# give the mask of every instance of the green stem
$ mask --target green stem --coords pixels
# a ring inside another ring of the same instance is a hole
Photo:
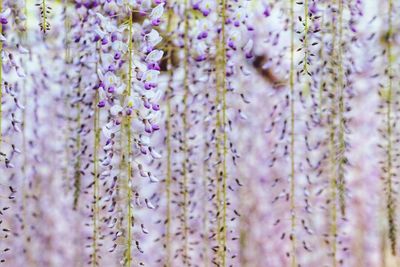
[[[319,88],[319,112],[322,120],[323,112],[323,99],[324,81],[323,83],[324,77],[324,72],[325,71],[321,70],[321,80]],[[320,51],[319,55],[322,61],[324,61],[324,40],[325,32],[326,31],[322,30],[321,37],[321,44]],[[321,26],[324,27],[324,17],[325,13],[323,13],[321,19]]]
[[[308,49],[308,40],[309,22],[309,17],[308,12],[309,14],[309,9],[308,0],[305,0],[304,5],[304,42],[304,46],[305,52],[304,50],[303,65],[303,70],[306,75],[307,75],[308,71]]]
[[[182,146],[183,152],[183,164],[182,168],[183,180],[183,184],[182,188],[183,192],[183,236],[184,240],[183,251],[183,261],[186,266],[189,266],[188,247],[188,202],[188,164],[189,160],[188,155],[188,142],[187,138],[188,124],[187,120],[188,106],[187,104],[189,92],[189,44],[189,14],[190,8],[189,1],[185,0],[184,25],[184,85],[183,106],[184,108],[182,117],[183,123],[183,142]]]
[[[209,246],[208,239],[208,233],[209,229],[208,222],[209,218],[208,217],[208,202],[204,200],[203,215],[203,243],[204,263],[204,267],[208,267],[209,265],[209,259],[208,250]],[[207,162],[203,161],[202,172],[203,170],[203,191],[205,195],[206,198],[207,196],[207,183],[208,171]],[[204,144],[206,144],[206,138],[207,129],[206,122],[204,122],[203,125],[204,140]],[[207,154],[207,145],[205,145],[204,148],[204,154],[202,155],[206,156]]]
[[[65,134],[65,154],[67,163],[64,170],[64,180],[68,187],[68,189],[70,184],[69,177],[69,169],[68,164],[70,161],[70,152],[69,141],[71,133],[70,116],[70,94],[68,90],[65,95],[64,104],[66,112],[65,113],[65,117],[67,118]],[[65,32],[65,41],[64,46],[65,44],[64,57],[64,62],[67,68],[72,63],[70,54],[71,54],[69,43],[69,33],[71,25],[69,16],[68,15],[68,6],[67,1],[63,1],[65,12],[64,28]]]
[[[222,182],[223,204],[222,225],[223,229],[222,238],[220,249],[221,253],[221,263],[222,267],[226,266],[226,255],[227,233],[227,225],[226,221],[227,213],[227,172],[227,157],[228,145],[226,125],[227,123],[227,99],[226,70],[226,51],[225,47],[226,41],[225,29],[226,13],[226,5],[227,0],[221,0],[221,34],[221,39],[219,50],[220,61],[218,71],[220,75],[221,85],[220,91],[222,92],[222,114],[223,142],[223,178]]]
[[[222,137],[220,136],[221,120],[221,112],[219,108],[220,100],[221,96],[220,87],[221,80],[217,72],[216,79],[216,95],[215,99],[216,113],[216,128],[215,126],[216,132],[216,161],[218,164],[217,168],[215,169],[216,173],[216,203],[217,207],[216,216],[217,223],[216,234],[217,243],[218,245],[217,258],[218,262],[220,260],[221,242],[222,244],[221,237],[221,210],[220,206],[221,200],[220,175],[220,167],[219,167],[221,159],[221,141]],[[219,62],[218,59],[216,63],[217,69],[221,69],[218,66]],[[216,41],[219,42],[219,40]]]
[[[94,177],[93,200],[93,244],[92,263],[93,267],[97,266],[97,254],[98,230],[99,202],[99,177],[98,165],[99,157],[98,152],[99,154],[100,138],[100,132],[99,123],[100,111],[98,106],[99,98],[99,92],[96,90],[95,97],[93,104],[94,108],[94,119],[93,123],[94,131],[94,159],[93,157],[94,163],[94,169],[93,173]],[[97,70],[98,63],[96,63],[96,68]]]
[[[80,100],[81,102],[80,98],[76,104],[77,116],[76,121],[78,128],[78,130],[76,138],[76,145],[77,157],[74,168],[74,203],[73,205],[75,210],[77,208],[80,194],[81,180],[81,132],[80,134],[81,126],[81,107]],[[79,99],[81,96],[81,91],[80,84],[78,84],[77,93]],[[80,79],[82,78],[81,76]]]
[[[167,207],[166,214],[166,225],[165,246],[166,252],[165,267],[171,267],[171,236],[171,182],[172,178],[171,163],[172,148],[171,143],[171,100],[170,100],[172,93],[173,88],[172,87],[173,78],[172,63],[172,48],[173,48],[170,37],[168,41],[167,58],[168,56],[167,69],[169,78],[168,87],[168,91],[166,95],[167,101],[167,106],[166,110],[167,114],[166,124],[167,132],[166,140],[167,150],[167,165],[166,188]],[[171,34],[173,12],[170,7],[168,10],[168,19],[167,34]]]
[[[132,219],[133,213],[131,204],[132,198],[132,190],[130,186],[130,182],[132,179],[132,158],[131,160],[132,152],[132,141],[131,120],[131,116],[127,116],[125,120],[125,126],[127,133],[127,169],[126,190],[127,188],[127,217],[127,238],[126,261],[126,267],[131,267],[132,257],[131,253],[132,245]],[[128,84],[126,94],[127,98],[131,96],[132,86],[132,62],[133,44],[132,40],[133,28],[133,14],[131,9],[129,7],[129,34],[128,38],[129,42],[128,57]]]
[[[393,140],[392,117],[393,87],[393,82],[392,49],[393,27],[392,19],[393,5],[393,1],[389,0],[389,5],[388,14],[389,24],[387,48],[387,59],[388,63],[387,70],[387,76],[389,81],[388,88],[387,110],[386,117],[387,137],[388,141],[387,148],[387,187],[387,208],[388,216],[389,234],[389,238],[391,245],[392,254],[395,255],[396,253],[396,246],[397,240],[396,235],[397,231],[395,221],[396,214],[395,209],[395,200],[393,194],[393,185],[392,176],[393,158],[392,154],[393,146]]]
[[[204,263],[204,267],[209,267],[209,237],[208,239],[209,231],[209,222],[208,211],[209,207],[207,201],[204,201],[203,208],[203,243]],[[208,178],[210,174],[208,166],[209,162],[204,160],[202,161],[203,189],[204,197],[208,199]],[[209,150],[209,144],[207,140],[209,130],[208,123],[205,119],[203,122],[203,157],[206,158],[208,154]],[[207,85],[204,89],[204,97],[206,100],[203,106],[203,114],[207,114],[207,103],[209,91]]]
[[[336,257],[337,247],[336,242],[337,244],[337,215],[336,200],[337,198],[336,193],[337,189],[336,174],[336,164],[335,141],[335,128],[333,123],[330,128],[330,136],[329,141],[330,149],[329,149],[331,169],[330,171],[331,175],[330,182],[331,200],[331,206],[330,210],[331,216],[330,233],[332,240],[331,239],[332,266],[336,267],[337,265]]]
[[[44,0],[42,0],[42,28],[44,29],[42,29],[45,34],[47,30],[47,10],[46,1]]]
[[[338,185],[338,174],[339,168],[338,168],[341,156],[338,155],[340,150],[336,145],[336,132],[337,110],[336,102],[337,96],[337,84],[336,86],[338,75],[333,71],[332,71],[332,95],[330,111],[331,121],[330,120],[329,145],[330,169],[330,191],[331,195],[330,204],[331,205],[330,210],[331,222],[330,226],[331,244],[332,266],[335,267],[337,266],[337,262],[336,258],[337,252],[337,193],[338,191],[340,197],[341,192]],[[331,58],[332,70],[333,70],[339,65],[341,65],[340,61],[340,48],[337,48],[337,42],[338,37],[336,23],[334,16],[332,19],[332,53]],[[335,0],[333,4],[336,6],[337,2]],[[340,41],[339,44],[340,47]]]
[[[346,162],[345,153],[345,130],[344,107],[344,80],[343,75],[342,48],[343,40],[342,42],[343,34],[343,0],[339,0],[339,29],[338,52],[338,80],[337,84],[339,88],[339,128],[339,134],[338,139],[339,139],[338,162],[338,180],[339,202],[342,217],[344,217],[346,212],[345,207],[345,187],[344,166]]]
[[[23,231],[24,247],[26,255],[26,259],[29,266],[36,266],[36,263],[32,257],[31,252],[29,241],[29,237],[27,207],[28,194],[27,191],[27,177],[26,170],[28,165],[27,162],[27,125],[27,121],[26,117],[27,113],[27,83],[24,79],[23,86],[23,106],[25,107],[22,111],[22,127],[23,125],[22,134],[22,140],[23,162],[22,171],[23,175],[22,194],[22,224]],[[25,21],[25,31],[20,35],[23,42],[26,44],[27,40],[27,28],[28,24],[27,19]],[[24,6],[24,13],[25,17],[29,16],[28,15],[27,1],[25,1]],[[26,65],[25,60],[23,63],[25,68]],[[1,8],[2,4],[0,5],[0,12],[2,12]],[[2,63],[0,63],[0,68],[2,67]],[[0,0],[0,3],[2,3],[2,0]],[[2,106],[0,102],[0,107]],[[1,78],[0,83],[1,85]],[[0,52],[1,55],[1,49]],[[0,98],[1,103],[1,97]]]

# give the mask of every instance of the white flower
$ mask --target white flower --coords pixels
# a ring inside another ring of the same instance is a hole
[[[112,48],[114,51],[123,52],[121,53],[126,53],[128,49],[128,47],[126,43],[120,41],[116,41],[112,43]]]
[[[252,39],[250,39],[246,44],[243,49],[245,53],[246,52],[247,53],[251,51],[253,47],[254,43]]]
[[[160,60],[161,60],[161,59],[163,55],[163,51],[159,50],[154,50],[148,54],[145,60],[147,61],[145,62],[156,62]]]
[[[236,43],[239,43],[241,40],[241,34],[238,30],[234,30],[230,32],[229,38],[230,40]]]
[[[3,18],[7,18],[11,13],[11,9],[9,8],[7,8],[7,9],[0,13],[0,17]]]
[[[162,157],[160,153],[159,153],[153,149],[150,149],[150,153],[153,158],[156,159],[160,159]]]
[[[158,183],[159,181],[159,179],[152,174],[150,174],[149,177],[150,182],[153,183]]]
[[[151,200],[145,199],[146,206],[150,209],[155,209],[155,206],[149,201]]]
[[[111,136],[114,132],[115,133],[119,131],[119,126],[116,125],[112,122],[107,123],[104,127],[103,125],[102,129],[103,135],[107,138],[111,138]]]
[[[117,85],[115,92],[120,95],[123,94],[126,88],[126,84],[122,83],[118,86]]]
[[[150,18],[153,20],[158,19],[163,15],[164,11],[164,3],[162,3],[160,4],[153,9],[150,15]]]
[[[102,27],[106,30],[105,31],[109,33],[112,32],[116,31],[116,27],[115,25],[111,23],[111,21],[108,17],[104,17],[102,14],[98,13],[95,14],[100,18],[100,19]],[[105,32],[101,30],[101,29],[97,27],[95,30],[101,37],[104,37],[105,33]]]
[[[196,53],[194,54],[198,55],[202,55],[206,53],[207,45],[203,42],[196,42],[195,47]]]
[[[152,29],[145,37],[150,46],[154,47],[155,46],[162,41],[162,38],[156,30]]]
[[[133,61],[133,65],[139,69],[139,70],[143,72],[147,70],[147,68],[146,64],[145,64],[140,61],[138,60],[140,59],[134,59]]]
[[[141,135],[143,136],[140,136],[140,140],[142,144],[146,146],[150,145],[151,141],[149,137],[145,135]]]
[[[112,1],[110,1],[112,2],[106,1],[104,5],[104,10],[107,12],[116,12],[114,13],[118,12],[119,8],[116,2]]]
[[[108,88],[108,87],[113,86],[120,83],[120,81],[119,79],[115,74],[111,72],[107,72],[104,76],[104,80],[103,81],[104,85]]]
[[[131,95],[128,99],[127,104],[127,106],[131,107],[136,110],[140,108],[141,104],[140,98],[139,100],[138,97],[132,96]]]
[[[151,0],[144,0],[141,5],[141,9],[144,10],[148,10],[150,9],[152,4]]]
[[[16,46],[18,47],[18,51],[22,54],[28,54],[29,52],[29,50],[24,47],[20,45]]]
[[[105,32],[97,25],[95,25],[95,29],[93,30],[101,39],[104,38],[105,34],[106,36],[106,32]]]
[[[119,105],[117,104],[113,106],[110,109],[110,111],[111,115],[115,116],[119,115],[119,113],[123,111],[123,108]]]
[[[145,81],[150,82],[156,82],[159,74],[160,72],[156,70],[149,70],[147,71],[146,71],[144,75]]]
[[[26,77],[26,75],[23,69],[19,67],[16,67],[16,72],[19,77],[22,78]]]
[[[112,63],[113,65],[114,59],[114,55],[111,53],[102,53],[101,57],[101,61],[102,65],[104,68],[105,69],[107,69]]]
[[[241,21],[243,18],[245,14],[244,15],[244,11],[243,8],[239,8],[235,13],[233,16],[237,21]]]

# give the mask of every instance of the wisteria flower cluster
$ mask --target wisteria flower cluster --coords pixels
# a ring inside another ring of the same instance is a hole
[[[400,2],[395,0],[374,1],[369,0],[0,0],[0,265],[12,267],[106,266],[197,267],[322,267],[400,267],[398,181],[399,162],[400,30]]]

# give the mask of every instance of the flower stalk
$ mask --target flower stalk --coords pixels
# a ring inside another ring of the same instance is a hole
[[[388,7],[388,25],[389,27],[387,35],[388,40],[387,45],[387,71],[388,83],[387,88],[388,91],[386,105],[386,116],[387,146],[386,151],[387,155],[386,164],[386,168],[387,198],[387,216],[389,231],[388,235],[390,242],[391,251],[393,255],[396,255],[397,239],[396,235],[397,233],[397,229],[395,220],[396,216],[396,211],[394,194],[393,181],[393,123],[392,118],[393,114],[392,110],[393,100],[393,68],[392,64],[393,58],[392,48],[393,28],[393,20],[392,16],[393,10],[393,1],[389,0]]]
[[[338,7],[338,14],[339,18],[338,25],[339,28],[337,49],[338,49],[337,59],[338,75],[337,79],[338,93],[339,98],[338,101],[339,108],[338,115],[338,140],[339,144],[338,153],[338,184],[339,204],[342,217],[345,217],[346,212],[345,191],[345,170],[344,168],[347,161],[345,155],[346,151],[345,132],[345,120],[344,116],[345,108],[344,97],[345,99],[344,90],[345,88],[343,74],[343,13],[343,0],[339,0]]]
[[[127,215],[127,229],[126,233],[127,237],[126,248],[126,256],[125,254],[126,262],[126,267],[130,267],[132,263],[132,227],[133,221],[132,198],[132,185],[131,187],[132,179],[132,139],[131,120],[131,116],[129,115],[124,117],[125,122],[124,125],[126,133],[127,143],[126,153],[125,158],[127,162],[126,176],[127,175],[126,183],[127,197],[126,195]],[[133,42],[132,38],[133,34],[133,12],[129,6],[129,19],[128,52],[128,75],[127,88],[125,94],[125,98],[130,98],[132,91],[132,72]]]
[[[93,189],[93,205],[92,209],[93,215],[93,222],[92,245],[92,266],[94,267],[98,266],[98,247],[99,225],[99,158],[100,136],[100,110],[97,104],[99,103],[99,88],[95,93],[93,104],[94,113],[93,124],[94,137],[93,166],[93,176],[94,180]],[[96,63],[96,70],[98,67],[98,63]],[[99,51],[99,48],[96,49]]]
[[[220,18],[221,30],[220,34],[221,38],[218,49],[219,60],[217,70],[220,82],[218,90],[222,93],[222,121],[221,125],[222,129],[222,146],[223,151],[222,156],[222,200],[223,204],[222,215],[222,235],[220,247],[220,258],[221,266],[226,266],[227,237],[227,181],[228,177],[227,172],[227,157],[228,147],[227,124],[227,77],[226,70],[227,64],[226,51],[225,44],[226,46],[226,41],[225,22],[227,17],[226,14],[226,0],[221,0],[220,7],[221,8],[220,13]]]
[[[183,198],[182,207],[182,217],[183,245],[183,264],[186,266],[190,266],[189,260],[188,249],[189,230],[188,219],[188,177],[189,153],[187,132],[188,130],[188,123],[187,119],[188,113],[189,82],[189,63],[190,51],[189,28],[190,24],[189,23],[190,18],[189,17],[190,8],[189,1],[185,0],[184,5],[184,55],[183,66],[184,70],[183,91],[184,89],[182,102],[183,106],[182,119],[183,124],[182,143],[183,160],[182,167],[182,178],[183,176],[182,187]]]
[[[173,91],[173,68],[172,64],[173,50],[172,38],[169,35],[167,46],[167,62],[168,82],[168,86],[166,94],[166,100],[167,104],[166,109],[166,139],[167,161],[166,163],[167,167],[166,182],[166,199],[167,203],[166,212],[166,221],[165,244],[166,255],[165,262],[165,267],[171,267],[171,256],[172,252],[171,243],[171,226],[172,222],[171,213],[171,193],[172,171],[172,146],[171,141],[172,137],[171,132],[172,132],[171,103],[171,99]],[[172,26],[173,10],[169,6],[167,14],[168,18],[167,27],[167,33],[172,34]]]

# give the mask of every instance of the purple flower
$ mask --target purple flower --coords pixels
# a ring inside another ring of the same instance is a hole
[[[204,54],[200,55],[199,55],[195,58],[196,62],[201,62],[207,59],[207,56]]]
[[[152,104],[152,109],[155,111],[159,111],[160,109],[159,105],[157,104]]]
[[[114,58],[116,60],[122,59],[121,58],[121,54],[122,53],[119,52],[115,53]]]
[[[103,100],[99,101],[100,102],[96,105],[100,108],[101,108],[105,107],[106,103],[105,100]]]
[[[263,14],[264,14],[265,17],[269,17],[270,15],[270,13],[271,11],[269,6],[267,6],[264,10]]]
[[[156,20],[152,20],[152,25],[155,26],[159,26],[161,22],[161,20],[159,19],[154,19]]]

